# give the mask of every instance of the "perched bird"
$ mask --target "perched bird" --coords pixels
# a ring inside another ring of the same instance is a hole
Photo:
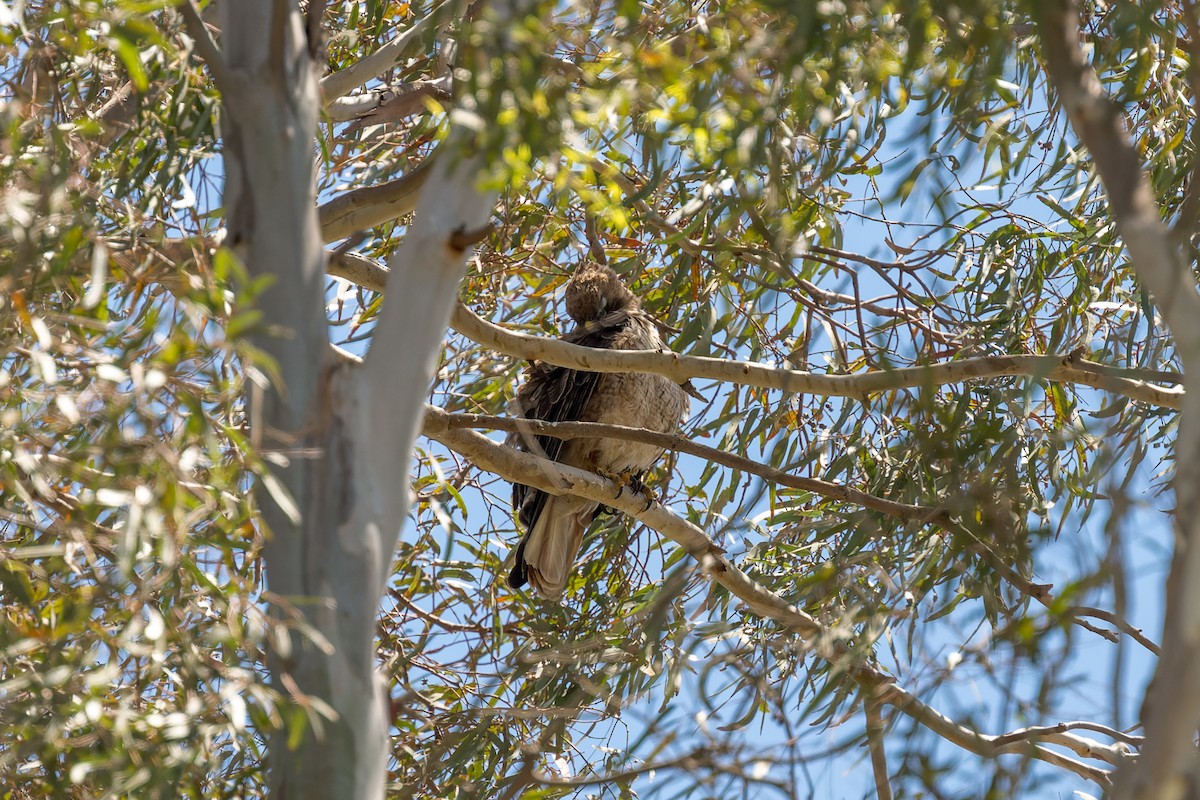
[[[642,373],[592,373],[533,362],[514,400],[515,413],[536,420],[600,422],[672,433],[678,429],[689,403],[683,387],[664,377]],[[514,589],[529,583],[545,598],[561,596],[588,526],[602,508],[596,501],[570,495],[553,496],[528,486],[513,484],[513,505],[526,532],[517,548],[515,564],[508,579]],[[562,339],[572,343],[595,348],[630,350],[666,349],[655,320],[641,308],[640,302],[609,266],[589,262],[570,279],[565,289],[566,309],[578,326]],[[615,439],[561,439],[524,433],[510,434],[508,444],[573,467],[635,481],[659,459],[662,447]]]

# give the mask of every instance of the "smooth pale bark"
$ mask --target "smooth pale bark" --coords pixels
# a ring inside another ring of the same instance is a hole
[[[436,22],[436,16],[430,12],[418,18],[405,30],[388,43],[356,63],[346,68],[325,77],[320,83],[320,90],[328,102],[344,96],[354,89],[381,75],[393,67],[410,47],[414,45]]]
[[[280,689],[314,697],[333,711],[334,720],[310,713],[310,727],[297,748],[288,749],[286,729],[274,734],[269,746],[270,786],[274,797],[381,797],[386,755],[383,700],[373,673],[374,587],[354,580],[357,598],[338,591],[352,575],[373,572],[340,536],[348,502],[344,470],[332,468],[332,456],[354,459],[335,416],[337,387],[328,342],[323,305],[324,259],[315,202],[313,147],[319,108],[317,68],[310,55],[300,12],[270,0],[222,3],[223,69],[214,69],[225,102],[224,129],[228,242],[254,275],[274,279],[259,301],[265,329],[255,342],[275,360],[282,383],[251,394],[251,431],[262,452],[287,464],[271,468],[284,490],[261,494],[267,541],[264,552],[268,590],[294,609],[324,641],[296,633],[271,652],[271,670]]]
[[[1124,112],[1109,98],[1081,48],[1078,10],[1072,0],[1057,0],[1036,5],[1047,70],[1072,125],[1091,154],[1101,177],[1117,227],[1139,278],[1151,294],[1173,336],[1183,366],[1185,394],[1183,398],[1175,447],[1175,550],[1167,586],[1167,604],[1160,660],[1141,711],[1146,737],[1139,759],[1120,771],[1111,797],[1171,800],[1200,797],[1200,762],[1195,743],[1200,717],[1200,393],[1195,382],[1200,372],[1200,298],[1194,273],[1162,219],[1151,184],[1141,167],[1141,157],[1128,136]]]
[[[673,352],[600,350],[506,329],[478,317],[462,304],[456,306],[451,325],[460,333],[479,344],[502,353],[556,365],[599,372],[641,371],[662,375],[681,382],[690,379],[707,379],[825,396],[858,397],[879,392],[939,385],[1000,376],[1028,376],[1091,386],[1159,406],[1178,409],[1182,403],[1183,390],[1155,386],[1147,381],[1167,376],[1140,373],[1086,361],[1071,355],[1002,355],[971,358],[928,365],[848,374],[814,373],[759,363],[708,357],[686,356]],[[353,274],[376,279],[363,264],[335,264],[332,274]]]
[[[1020,354],[968,358],[912,367],[840,375],[808,372],[763,363],[684,355],[673,352],[598,350],[504,328],[482,319],[460,302],[451,315],[451,326],[467,338],[490,349],[527,360],[535,360],[559,366],[603,372],[643,371],[678,380],[704,379],[829,396],[856,397],[881,392],[965,382],[1003,376],[1025,376],[1094,387],[1144,403],[1172,409],[1181,408],[1184,394],[1182,387],[1158,385],[1154,382],[1178,383],[1179,374],[1112,367],[1067,354],[1030,355]],[[327,273],[377,292],[385,292],[390,272],[376,262],[355,252],[333,254]]]
[[[259,301],[264,325],[256,343],[275,360],[282,383],[251,395],[251,430],[263,453],[284,464],[271,470],[284,490],[262,493],[263,516],[268,528],[265,555],[268,590],[309,628],[286,637],[272,652],[271,669],[280,689],[301,695],[310,723],[297,748],[287,747],[288,731],[277,732],[269,746],[271,796],[290,799],[384,798],[388,752],[388,699],[375,664],[375,626],[399,531],[408,511],[408,468],[424,399],[469,250],[453,232],[485,225],[494,197],[475,191],[480,162],[469,157],[442,158],[435,164],[409,236],[392,261],[396,290],[388,295],[367,363],[360,365],[331,357],[324,310],[324,257],[314,189],[313,147],[320,104],[317,74],[299,8],[277,0],[245,0],[222,4],[222,56],[209,48],[211,69],[223,93],[228,241],[253,274],[274,279]]]
[[[417,200],[430,174],[430,166],[426,163],[415,168],[401,178],[348,191],[321,205],[318,211],[321,227],[321,235],[326,242],[336,241],[359,231],[397,219],[415,210]]]

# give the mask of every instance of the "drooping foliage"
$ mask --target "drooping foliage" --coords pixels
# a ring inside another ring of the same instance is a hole
[[[848,663],[868,664],[962,725],[988,734],[1083,717],[1117,731],[1129,726],[1152,663],[1123,620],[1154,626],[1154,607],[1129,605],[1129,594],[1152,595],[1162,559],[1174,413],[1170,408],[1026,368],[998,378],[934,378],[913,387],[827,397],[703,380],[682,435],[809,481],[800,489],[753,472],[669,452],[652,479],[661,501],[707,532],[755,581],[817,619],[845,654],[833,660],[709,581],[685,551],[620,514],[601,516],[562,604],[508,589],[505,562],[518,535],[504,482],[436,443],[424,442],[395,490],[416,493],[380,622],[380,659],[394,702],[394,796],[866,795],[864,689]],[[501,196],[492,233],[474,257],[460,297],[474,313],[514,330],[554,337],[566,329],[559,291],[573,268],[591,258],[612,264],[664,324],[676,352],[838,375],[1041,353],[1170,388],[1176,382],[1173,344],[1129,266],[1088,155],[1069,131],[1043,70],[1036,27],[1023,4],[992,2],[521,3],[507,16],[484,4],[329,1],[323,21],[328,72],[334,76],[410,29],[416,33],[392,66],[355,90],[365,112],[346,114],[331,95],[314,147],[320,202],[420,174],[451,121],[474,130]],[[247,434],[244,398],[273,373],[246,341],[259,291],[221,246],[219,107],[201,58],[171,3],[73,1],[0,5],[0,296],[0,586],[0,723],[16,733],[0,746],[0,775],[16,796],[254,796],[263,792],[261,740],[270,726],[320,724],[321,710],[265,686],[262,651],[273,641],[261,579],[253,486],[271,492],[270,467]],[[1188,239],[1198,208],[1191,187],[1195,95],[1185,13],[1173,3],[1089,4],[1081,35],[1109,92],[1124,108],[1163,213]],[[1021,756],[986,761],[893,706],[885,708],[883,743],[896,795],[1092,790],[1078,773]],[[523,364],[451,330],[430,401],[449,412],[505,415]],[[334,278],[327,289],[331,341],[354,352],[366,347],[381,301],[378,292]],[[330,245],[384,261],[406,234],[403,214]],[[1152,548],[1125,541],[1136,524]],[[840,489],[908,506],[906,513]]]

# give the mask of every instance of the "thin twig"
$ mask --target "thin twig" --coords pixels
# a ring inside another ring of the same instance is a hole
[[[1097,608],[1076,606],[1067,609],[1066,613],[1099,619],[1109,624],[1136,641],[1148,650],[1157,656],[1161,655],[1161,647],[1144,635],[1141,629],[1135,627],[1114,613]]]
[[[892,800],[892,794],[883,737],[883,733],[885,725],[879,703],[869,694],[865,699],[864,706],[866,717],[866,731],[877,795],[878,800]]]
[[[1179,208],[1172,232],[1178,243],[1187,244],[1196,232],[1197,221],[1200,216],[1200,22],[1194,0],[1183,0],[1182,7],[1187,35],[1188,75],[1192,96],[1193,116],[1190,133],[1192,168],[1184,196]]]
[[[416,20],[403,32],[374,52],[348,67],[333,73],[321,80],[320,86],[322,94],[326,103],[343,96],[360,86],[390,70],[404,54],[410,45],[421,37],[439,15],[436,8],[427,12],[420,18]]]
[[[1141,747],[1144,737],[1131,735],[1104,725],[1088,721],[1073,721],[1060,723],[1049,726],[1037,726],[1020,729],[996,737],[996,743],[1002,745],[1012,742],[1046,737],[1051,734],[1064,733],[1071,730],[1088,730],[1100,733],[1115,740],[1129,745],[1133,747]]]
[[[177,7],[182,16],[189,35],[194,41],[196,50],[205,63],[218,88],[224,91],[232,82],[232,74],[224,60],[223,56],[212,37],[196,5],[194,0],[184,0]]]
[[[492,633],[494,629],[490,626],[486,626],[453,622],[423,609],[407,597],[405,593],[394,588],[388,590],[388,595],[397,601],[421,619],[446,631],[456,633],[473,633],[484,635]],[[509,623],[501,626],[502,630],[509,635],[522,636],[529,634],[527,628],[519,624]]]

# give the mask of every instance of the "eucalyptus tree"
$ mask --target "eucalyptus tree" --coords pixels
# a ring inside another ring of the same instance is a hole
[[[0,4],[5,139],[0,160],[4,426],[0,433],[3,617],[1,774],[16,796],[558,796],[1022,793],[1113,788],[1114,796],[1176,797],[1195,770],[1194,548],[1200,438],[1190,379],[1200,345],[1193,244],[1200,199],[1195,167],[1200,27],[1192,2],[1113,4],[955,2],[684,3],[85,2]],[[647,371],[694,383],[702,397],[679,436],[569,422],[535,425],[542,435],[654,441],[668,452],[645,493],[514,450],[479,432],[518,429],[507,407],[526,360],[595,371]],[[541,600],[504,582],[518,532],[507,495],[512,481],[605,504],[562,601]],[[587,260],[610,263],[661,321],[675,353],[592,352],[566,343],[557,301],[568,275]],[[1161,637],[1155,601],[1169,563]]]

